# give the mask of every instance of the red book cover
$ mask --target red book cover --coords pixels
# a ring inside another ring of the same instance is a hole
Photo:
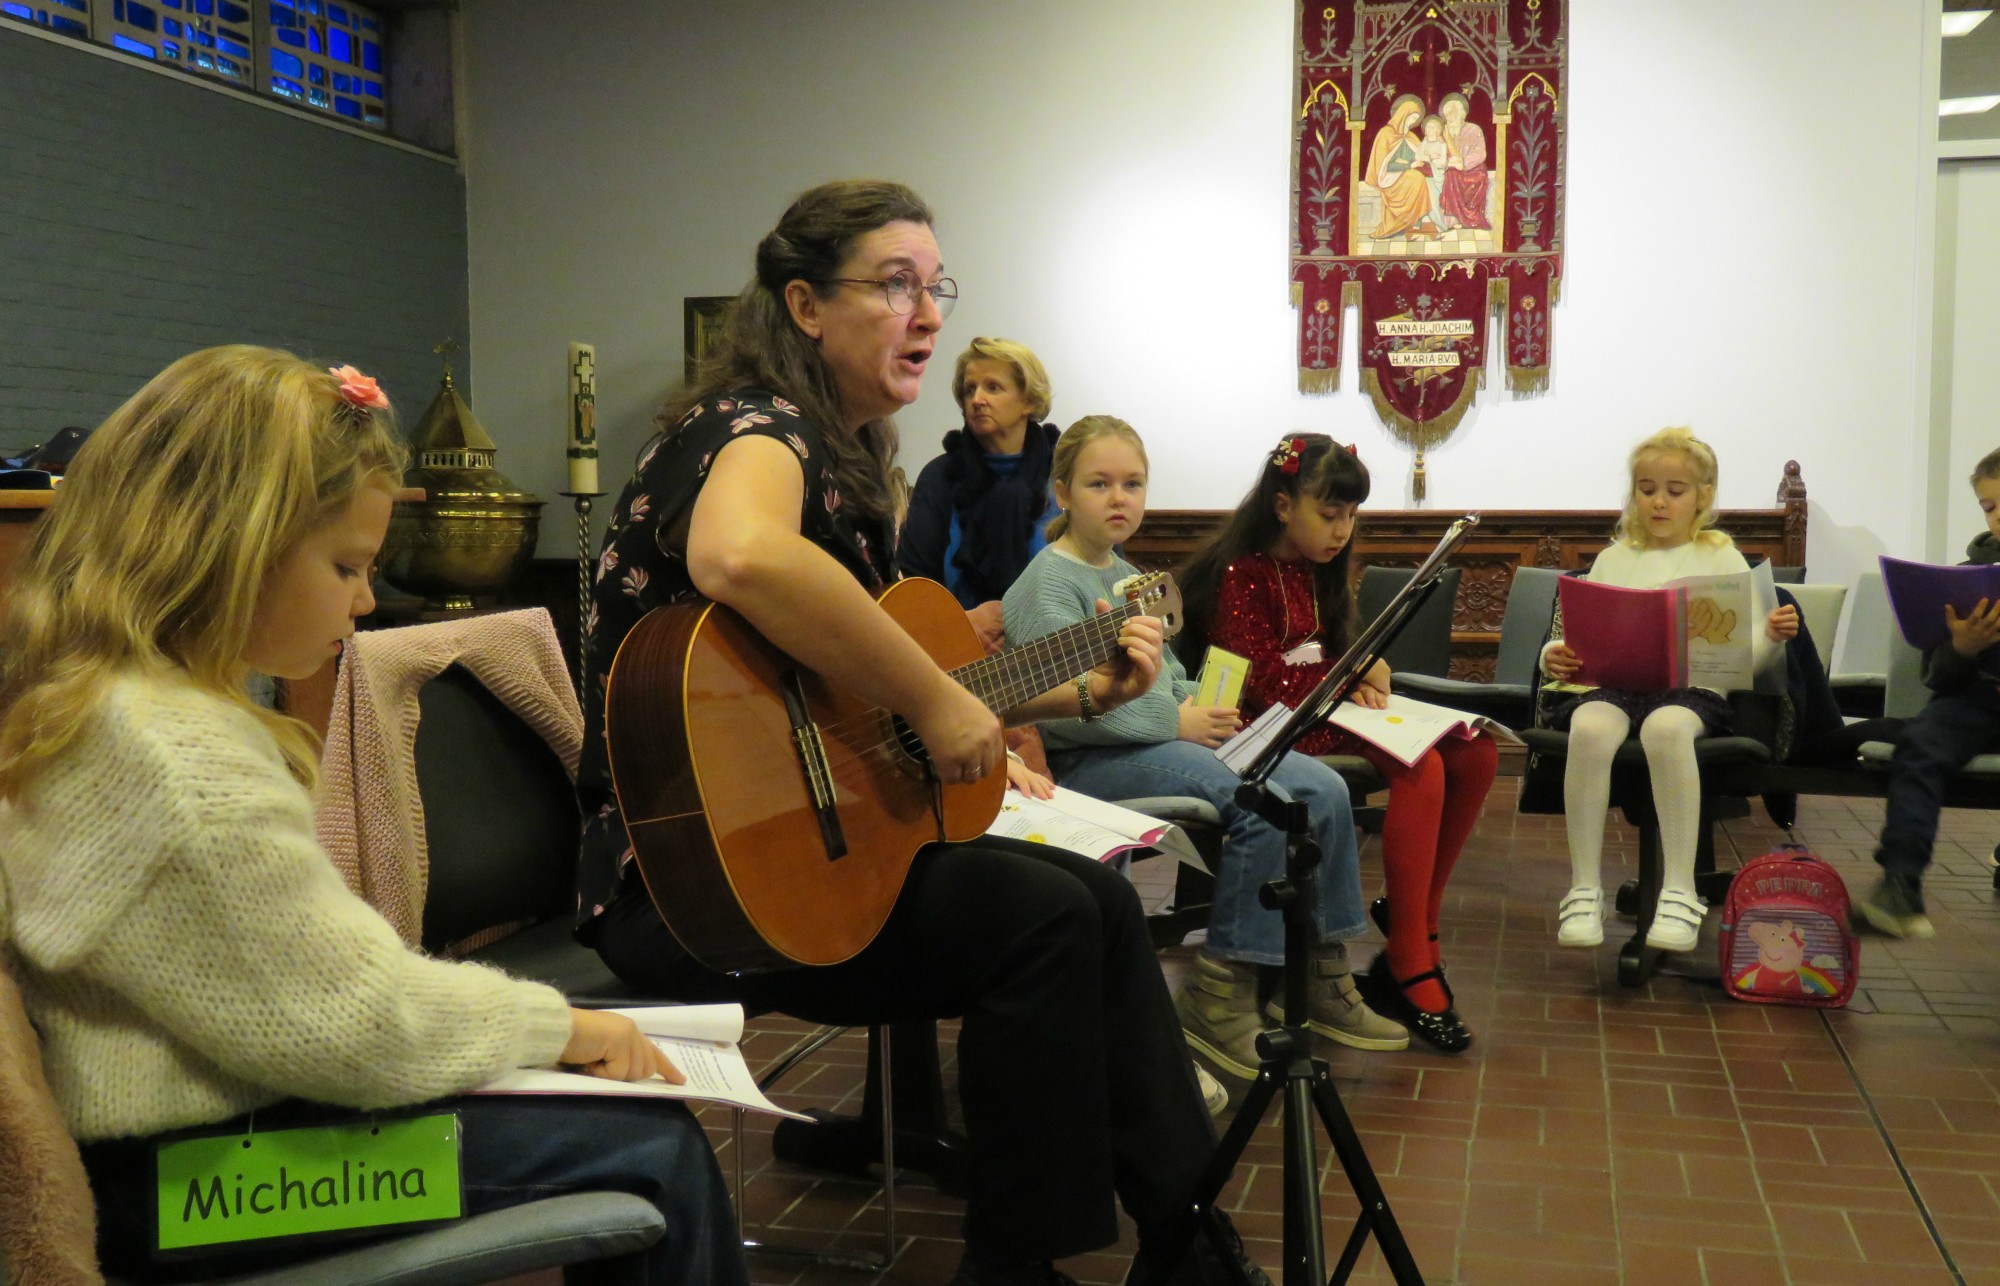
[[[1595,583],[1579,577],[1562,577],[1559,586],[1564,641],[1577,655],[1583,668],[1569,681],[1577,685],[1635,691],[1657,691],[1686,685],[1686,652],[1682,645],[1684,596],[1671,589],[1634,589]]]

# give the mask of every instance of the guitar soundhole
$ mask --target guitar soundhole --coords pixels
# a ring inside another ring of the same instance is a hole
[[[890,715],[891,728],[896,744],[903,754],[919,772],[928,773],[930,766],[928,753],[918,736],[901,716]]]

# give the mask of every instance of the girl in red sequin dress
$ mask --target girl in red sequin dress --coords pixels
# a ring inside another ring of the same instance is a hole
[[[1278,701],[1295,707],[1320,681],[1352,639],[1352,542],[1359,505],[1369,496],[1369,474],[1356,455],[1324,435],[1304,434],[1283,439],[1267,457],[1256,485],[1218,534],[1195,554],[1181,577],[1188,619],[1183,646],[1214,645],[1248,658],[1251,666],[1239,706],[1246,721]],[[1438,920],[1449,875],[1474,826],[1497,769],[1497,748],[1490,737],[1446,738],[1411,767],[1345,731],[1330,726],[1309,734],[1296,748],[1306,754],[1364,756],[1390,784],[1383,848],[1388,896],[1373,907],[1389,941],[1370,969],[1372,999],[1438,1049],[1456,1053],[1470,1045],[1471,1035],[1456,1013],[1438,952]],[[1364,677],[1352,699],[1380,709],[1389,694],[1389,667],[1379,661]]]

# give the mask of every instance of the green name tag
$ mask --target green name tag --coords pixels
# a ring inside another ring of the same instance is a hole
[[[463,1213],[458,1123],[455,1113],[417,1118],[187,1139],[157,1148],[158,1244],[161,1251],[458,1218]]]

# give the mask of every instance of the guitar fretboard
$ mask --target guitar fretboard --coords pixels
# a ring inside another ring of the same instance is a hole
[[[951,675],[998,714],[1112,659],[1119,651],[1117,641],[1123,622],[1146,611],[1141,602],[1128,602],[1037,639],[955,669]]]

